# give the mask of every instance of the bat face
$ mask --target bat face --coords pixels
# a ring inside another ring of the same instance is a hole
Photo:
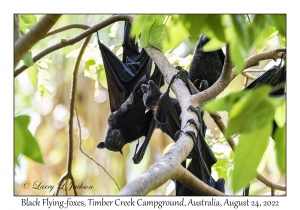
[[[122,149],[124,145],[124,139],[120,131],[121,130],[115,129],[108,131],[107,134],[105,141],[106,142],[100,142],[97,146],[97,148],[104,149],[102,148],[107,148],[107,149],[112,151],[119,152],[123,155]]]
[[[149,80],[147,84],[143,84],[142,83],[141,88],[144,94],[143,95],[143,101],[146,108],[146,112],[150,110],[150,109],[154,111],[156,110],[158,106],[159,100],[161,93],[155,83],[151,80]]]

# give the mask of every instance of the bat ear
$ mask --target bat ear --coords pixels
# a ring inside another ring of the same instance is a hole
[[[105,146],[104,142],[100,142],[97,146],[97,148],[101,149],[105,148]]]

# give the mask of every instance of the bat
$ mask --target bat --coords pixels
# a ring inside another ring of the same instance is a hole
[[[104,142],[100,142],[96,147],[100,149],[106,148],[112,151],[119,152],[123,155],[122,149],[124,145],[138,139],[143,136],[146,137],[145,141],[149,141],[156,126],[154,121],[152,112],[145,113],[145,108],[143,104],[142,97],[143,93],[140,86],[145,83],[150,79],[154,81],[160,88],[164,83],[162,75],[156,65],[154,71],[150,77],[150,73],[152,68],[152,61],[143,49],[140,53],[138,47],[134,40],[129,36],[130,32],[131,24],[125,21],[124,31],[123,50],[123,57],[122,61],[109,50],[105,45],[101,43],[98,36],[98,42],[102,57],[107,78],[109,97],[110,102],[111,114],[108,118],[108,131]],[[140,159],[143,157],[136,157]]]

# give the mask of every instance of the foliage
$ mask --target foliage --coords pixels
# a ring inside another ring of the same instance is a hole
[[[252,91],[243,91],[230,94],[222,98],[213,101],[204,105],[203,109],[213,113],[224,110],[230,112],[228,126],[224,136],[228,138],[234,134],[240,133],[239,142],[235,150],[235,158],[234,169],[232,173],[232,183],[233,191],[236,192],[249,184],[256,175],[256,171],[268,144],[269,137],[272,131],[272,123],[275,118],[278,125],[284,127],[277,130],[275,136],[277,156],[278,167],[283,171],[285,170],[285,146],[283,146],[285,139],[284,131],[285,127],[285,106],[285,97],[277,98],[270,97],[269,94],[272,90],[270,86],[265,85],[255,89]]]
[[[14,146],[15,144],[14,151],[14,158],[15,164],[19,165],[19,163],[18,159],[20,154],[22,154],[26,156],[32,160],[37,162],[43,164],[43,158],[41,153],[40,148],[36,140],[32,135],[28,129],[29,121],[30,121],[30,117],[26,115],[20,115],[14,118],[14,132],[15,136],[14,141],[15,139]]]
[[[138,37],[141,33],[141,47],[151,45],[162,51],[167,51],[174,47],[179,45],[183,39],[188,36],[194,41],[198,39],[200,33],[204,33],[211,39],[210,43],[205,49],[209,51],[220,48],[225,43],[229,43],[231,47],[230,49],[231,57],[236,67],[236,71],[240,73],[244,66],[244,61],[248,56],[254,44],[256,44],[257,50],[261,51],[267,46],[269,41],[279,32],[281,39],[285,40],[285,23],[286,25],[285,15],[254,15],[252,19],[251,23],[247,22],[247,17],[244,15],[166,15],[166,18],[162,15],[138,15],[136,20],[133,25],[132,34]],[[169,37],[174,37],[174,33],[178,39],[172,39]],[[168,20],[170,16],[170,22]]]
[[[20,165],[19,160],[21,154],[38,163],[50,163],[46,166],[42,165],[35,169],[41,174],[45,171],[51,170],[53,174],[50,178],[46,172],[40,177],[48,177],[48,183],[57,184],[58,178],[64,171],[66,141],[67,137],[69,92],[64,90],[69,90],[72,67],[78,52],[79,43],[60,50],[34,63],[32,57],[39,52],[62,39],[68,39],[81,33],[77,28],[44,39],[31,49],[23,58],[23,63],[29,67],[26,73],[15,79],[15,111],[16,109],[14,143],[15,147],[14,160],[16,164]],[[238,74],[244,67],[244,60],[256,51],[261,52],[270,47],[271,40],[278,36],[282,47],[286,46],[285,15],[194,15],[137,15],[133,25],[132,35],[139,41],[141,48],[150,45],[164,52],[173,65],[180,65],[184,62],[187,67],[191,60],[191,53],[182,59],[170,54],[182,43],[189,43],[189,53],[193,50],[196,41],[201,33],[205,33],[210,39],[204,50],[209,51],[222,47],[226,44],[230,44],[230,54]],[[274,119],[278,127],[274,135],[276,158],[277,165],[281,173],[286,174],[286,106],[285,97],[275,98],[269,96],[272,87],[264,86],[252,91],[239,91],[241,86],[235,86],[233,93],[224,92],[225,97],[219,98],[206,104],[203,108],[209,112],[228,111],[229,117],[225,138],[238,134],[235,152],[216,154],[218,161],[213,167],[219,177],[229,178],[234,194],[253,181],[269,142],[269,137],[272,131],[272,123]],[[172,141],[161,134],[155,134],[150,142],[155,142],[146,153],[143,163],[133,166],[131,158],[136,145],[130,145],[124,149],[124,158],[108,152],[102,154],[95,150],[96,145],[105,132],[108,109],[107,96],[99,94],[106,92],[106,78],[103,65],[96,40],[87,47],[83,59],[82,71],[79,77],[80,83],[76,100],[76,106],[82,122],[82,130],[87,134],[83,143],[84,149],[101,161],[122,186],[142,171],[149,167],[156,159],[162,155],[160,151],[167,151]],[[87,194],[114,194],[118,191],[107,181],[104,173],[81,156],[80,152],[76,148],[74,165],[75,177],[93,183],[98,183],[98,189],[91,190]],[[101,40],[115,52],[118,56],[122,56],[122,25],[115,24],[99,31]],[[92,26],[108,16],[94,16],[64,15],[57,24],[57,28],[72,23],[84,23]],[[37,22],[39,16],[31,15],[19,15],[21,33],[27,33]],[[29,113],[37,114],[42,118],[34,137],[28,129],[30,120]],[[223,135],[213,135],[208,140],[216,141],[225,140]],[[161,194],[165,191],[164,186],[150,193]],[[22,85],[26,76],[27,82],[27,89]],[[96,98],[101,96],[105,98],[98,103]],[[34,177],[34,173],[28,170],[28,174]],[[83,174],[83,170],[90,173]],[[79,128],[74,128],[77,133]],[[170,142],[165,143],[165,139]]]

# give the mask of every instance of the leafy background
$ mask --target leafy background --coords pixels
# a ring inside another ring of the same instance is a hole
[[[49,54],[33,65],[31,57],[46,48],[64,39],[72,38],[83,30],[73,29],[46,38],[34,46],[25,56],[23,62],[30,67],[15,79],[15,195],[51,195],[54,191],[31,189],[25,189],[21,186],[25,180],[32,182],[38,181],[45,185],[52,185],[56,186],[59,178],[65,171],[67,150],[70,82],[72,68],[80,46],[80,42]],[[248,24],[245,15],[174,15],[170,16],[158,15],[140,15],[133,27],[133,36],[141,33],[139,46],[143,47],[149,44],[163,51],[173,65],[179,65],[188,70],[196,42],[200,33],[204,31],[212,38],[206,50],[216,49],[228,42],[232,44],[231,52],[233,60],[237,70],[241,70],[244,64],[243,59],[252,54],[285,46],[285,28],[282,24],[285,17],[268,15],[248,16],[253,24]],[[106,120],[109,113],[109,107],[106,80],[102,62],[95,35],[85,52],[78,78],[78,86],[76,96],[76,106],[81,123],[83,140],[82,149],[100,163],[116,180],[121,188],[127,183],[158,160],[173,141],[166,135],[157,129],[151,140],[143,161],[137,165],[133,164],[132,159],[135,148],[135,143],[127,145],[123,149],[124,157],[117,153],[97,149],[96,145],[105,138],[107,126]],[[77,190],[80,195],[114,195],[119,191],[114,183],[103,170],[82,154],[78,148],[78,131],[77,122],[75,118],[75,146],[73,168],[76,184],[93,185],[93,189]],[[239,154],[234,154],[210,117],[206,112],[205,117],[208,126],[207,139],[219,161],[213,167],[213,178],[224,177],[226,181],[226,193],[232,194],[232,177],[239,177],[239,174],[233,175],[234,158]],[[266,151],[262,148],[262,160],[258,162],[258,172],[274,182],[280,184],[285,184],[285,160],[285,144],[279,143],[275,145],[273,140],[266,139],[265,144]],[[118,55],[122,57],[122,48],[123,22],[118,22],[99,31],[101,41]],[[79,23],[86,24],[91,26],[108,17],[108,15],[63,15],[56,24],[53,29],[73,23]],[[37,15],[22,15],[20,19],[21,31],[25,33],[43,16]],[[239,74],[218,98],[243,89],[244,77]],[[250,194],[270,194],[269,189],[255,179],[251,183]],[[174,194],[172,180],[148,194],[157,195]],[[268,69],[274,65],[274,61],[262,61],[255,69]],[[285,126],[276,133],[275,138],[285,136]],[[226,122],[228,118],[227,112],[221,112],[221,116]],[[223,31],[223,27],[229,20],[233,21],[227,29]],[[252,152],[248,148],[249,154],[256,155],[256,149]],[[247,168],[245,164],[236,162],[242,167]],[[276,156],[276,151],[280,151],[281,157]],[[239,135],[233,139],[238,143]],[[285,111],[285,104],[279,107]],[[266,94],[269,90],[260,90]],[[278,118],[286,118],[279,114]],[[242,192],[235,190],[238,195]]]

